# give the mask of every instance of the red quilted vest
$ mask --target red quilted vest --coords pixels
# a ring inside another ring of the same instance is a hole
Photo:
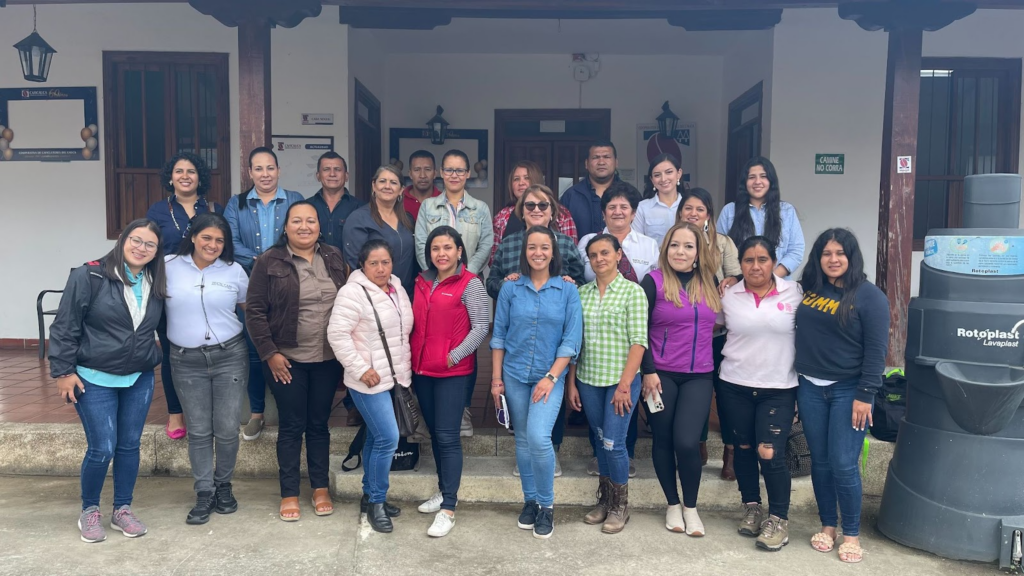
[[[442,281],[432,293],[433,280],[426,279],[422,274],[417,276],[413,301],[414,325],[411,336],[412,366],[414,372],[421,375],[440,378],[472,374],[477,356],[472,353],[450,369],[447,365],[448,354],[461,343],[470,332],[471,325],[467,309],[461,300],[467,284],[476,276],[461,266],[461,271]]]

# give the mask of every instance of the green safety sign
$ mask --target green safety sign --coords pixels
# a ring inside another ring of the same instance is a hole
[[[845,154],[815,154],[815,174],[841,175],[845,173]]]

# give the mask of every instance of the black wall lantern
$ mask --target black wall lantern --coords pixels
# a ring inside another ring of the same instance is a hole
[[[48,76],[52,55],[57,52],[36,32],[36,8],[33,4],[33,32],[27,37],[14,45],[18,52],[25,80],[35,82],[46,82]]]
[[[667,100],[662,107],[662,112],[657,118],[659,134],[665,137],[674,139],[679,121],[679,117],[671,111]]]
[[[436,109],[436,114],[427,123],[427,125],[430,129],[430,139],[432,144],[439,145],[444,144],[447,134],[447,129],[449,124],[442,116],[444,110],[439,104]]]

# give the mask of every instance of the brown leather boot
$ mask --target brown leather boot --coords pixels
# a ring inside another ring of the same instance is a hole
[[[723,467],[721,475],[721,479],[728,481],[735,481],[736,479],[734,468],[734,447],[729,445],[724,446],[723,459]]]
[[[616,534],[622,531],[629,519],[628,494],[628,484],[616,484],[612,483],[612,501],[608,511],[607,518],[602,527],[602,532],[609,534]]]
[[[612,495],[612,484],[609,476],[601,476],[599,480],[598,497],[598,501],[594,509],[589,512],[584,518],[584,522],[590,525],[601,524],[606,520],[611,503]]]
[[[703,466],[707,465],[709,456],[708,457],[707,443],[703,441],[699,443],[699,449],[701,460],[702,467]]]

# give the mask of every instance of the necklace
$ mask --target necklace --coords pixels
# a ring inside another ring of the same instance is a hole
[[[755,294],[757,294],[758,298],[761,299],[765,298],[767,294],[769,294],[775,287],[775,283],[774,278],[769,284],[767,288],[764,292],[759,294],[758,292],[754,291]]]
[[[184,239],[188,233],[191,225],[191,219],[188,221],[184,230],[180,227],[176,219],[173,208],[173,201],[174,196],[172,195],[167,201],[170,214],[173,223],[177,231],[181,233],[181,238]],[[198,199],[195,206],[197,215],[198,215]]]

